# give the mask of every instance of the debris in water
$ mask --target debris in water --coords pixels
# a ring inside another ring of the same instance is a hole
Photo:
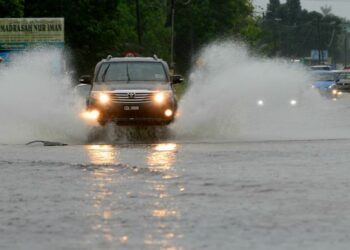
[[[40,140],[36,140],[34,141],[29,142],[25,145],[30,145],[36,143],[42,143],[44,147],[45,146],[67,146],[68,144],[58,142],[46,141]]]

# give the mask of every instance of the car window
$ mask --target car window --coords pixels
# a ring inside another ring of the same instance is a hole
[[[106,68],[110,65],[107,63],[103,63],[105,64],[102,64],[99,70],[96,80],[97,81],[99,82],[102,81],[102,78],[105,72],[106,72]]]
[[[112,63],[104,63],[101,67],[98,73],[97,80],[98,82],[105,81],[163,81],[167,80],[167,77],[164,68],[162,64],[158,62],[114,62]]]
[[[350,79],[350,73],[343,73],[338,75],[340,76],[337,78],[342,79]]]

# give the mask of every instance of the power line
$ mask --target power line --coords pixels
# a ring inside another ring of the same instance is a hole
[[[317,2],[323,2],[328,4],[329,3],[335,2],[350,3],[349,0],[304,0],[302,1]]]

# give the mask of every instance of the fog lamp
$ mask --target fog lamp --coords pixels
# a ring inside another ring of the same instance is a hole
[[[170,109],[166,109],[164,113],[165,116],[167,117],[171,117],[173,115],[173,111]]]
[[[83,112],[82,113],[81,115],[84,119],[89,120],[93,120],[93,121],[98,119],[100,115],[100,112],[97,110],[88,110]]]

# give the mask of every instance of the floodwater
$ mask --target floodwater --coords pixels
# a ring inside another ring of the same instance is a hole
[[[348,249],[350,242],[350,195],[348,153],[350,140],[315,140],[297,141],[225,142],[201,142],[195,143],[170,141],[153,144],[81,145],[61,147],[6,145],[0,146],[0,249],[181,249]]]
[[[79,249],[165,249],[169,250],[192,249],[325,249],[350,249],[350,195],[348,152],[350,145],[350,95],[345,95],[336,101],[322,97],[312,88],[309,74],[305,69],[278,59],[274,60],[252,56],[244,46],[228,42],[210,44],[201,52],[189,76],[188,89],[179,104],[179,118],[166,130],[158,130],[109,129],[93,129],[81,120],[78,114],[84,107],[84,97],[80,103],[72,92],[70,74],[60,75],[51,68],[60,56],[57,52],[42,50],[27,53],[14,60],[12,64],[1,68],[0,117],[2,117],[0,129],[0,249],[14,250]],[[59,141],[70,145],[61,147],[45,147],[38,143],[23,145],[32,140]]]

